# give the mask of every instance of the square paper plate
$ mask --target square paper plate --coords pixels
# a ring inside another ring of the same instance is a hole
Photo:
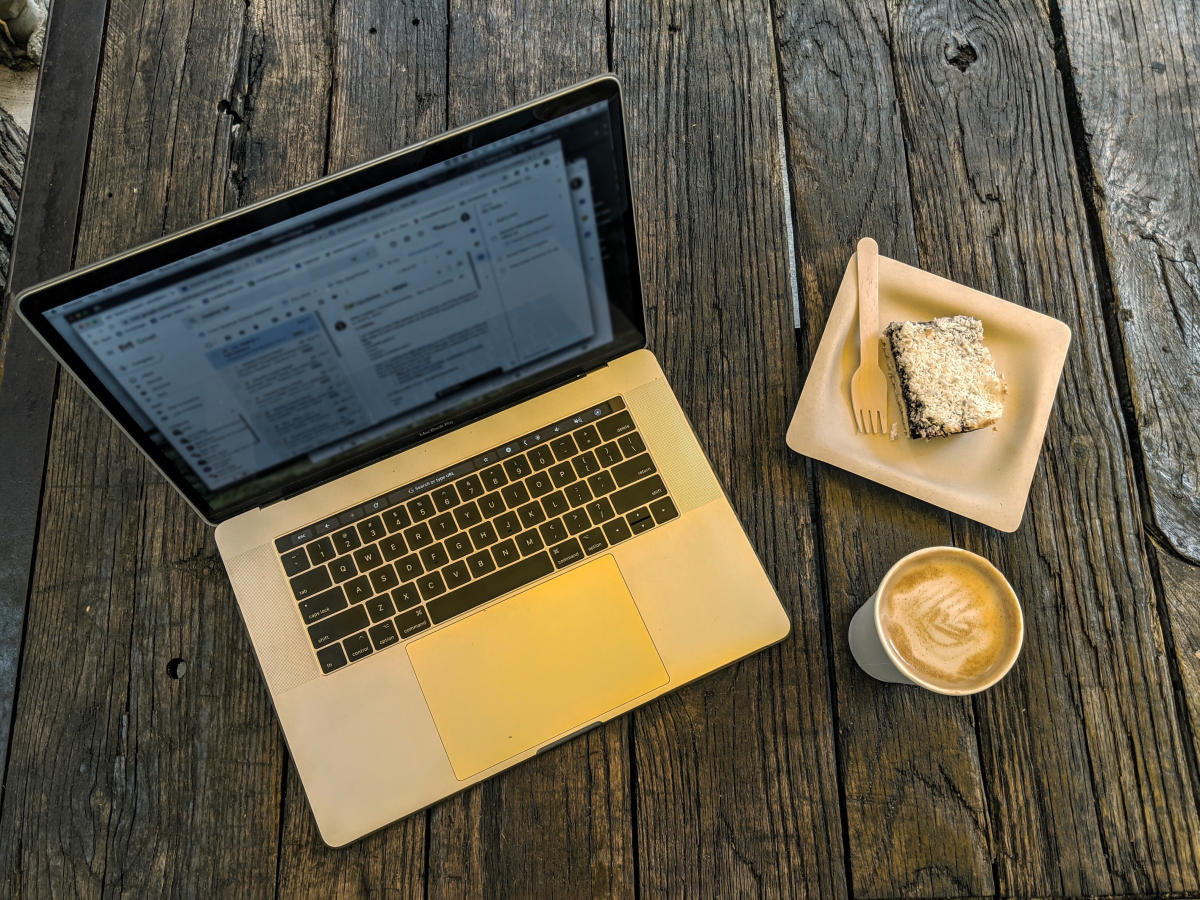
[[[966,314],[983,321],[984,339],[1007,386],[1004,414],[995,426],[963,434],[925,440],[907,438],[901,425],[895,442],[886,435],[861,435],[856,432],[850,401],[850,380],[859,363],[857,307],[857,255],[849,262],[786,436],[789,448],[1001,530],[1014,531],[1020,524],[1071,336],[1070,328],[1058,320],[885,257],[879,256],[879,311],[881,328],[893,321],[926,321],[939,316]],[[889,386],[889,424],[902,422]]]

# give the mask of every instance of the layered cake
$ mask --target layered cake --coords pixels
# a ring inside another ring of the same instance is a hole
[[[972,316],[938,317],[928,322],[892,322],[883,331],[881,338],[887,351],[889,375],[907,433],[912,439],[938,437],[976,430],[994,424],[1003,413],[1003,399],[1006,388],[996,369],[991,353],[983,342],[983,324]]]

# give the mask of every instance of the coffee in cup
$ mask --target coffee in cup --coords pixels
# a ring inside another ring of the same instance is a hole
[[[856,613],[850,629],[851,650],[862,668],[877,679],[917,684],[940,693],[961,695],[978,692],[996,683],[1012,667],[1023,641],[1023,617],[1015,593],[1003,575],[987,559],[954,547],[931,547],[906,556],[888,571],[875,595]]]

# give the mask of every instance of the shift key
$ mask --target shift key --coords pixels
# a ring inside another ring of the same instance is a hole
[[[318,649],[367,627],[370,623],[368,615],[361,603],[342,612],[311,625],[308,629],[313,646]]]
[[[646,505],[667,494],[666,488],[660,476],[656,475],[617,491],[609,497],[615,510],[622,514],[641,506]]]

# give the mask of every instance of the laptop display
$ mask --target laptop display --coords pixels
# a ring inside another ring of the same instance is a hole
[[[521,399],[644,344],[619,111],[610,99],[592,99],[569,110],[524,111],[496,120],[490,134],[474,129],[470,147],[454,146],[453,136],[413,154],[387,159],[209,227],[198,250],[174,239],[143,251],[139,272],[113,264],[107,277],[67,281],[34,317],[65,357],[77,359],[93,392],[109,395],[122,423],[208,518],[215,520],[292,493]]]

